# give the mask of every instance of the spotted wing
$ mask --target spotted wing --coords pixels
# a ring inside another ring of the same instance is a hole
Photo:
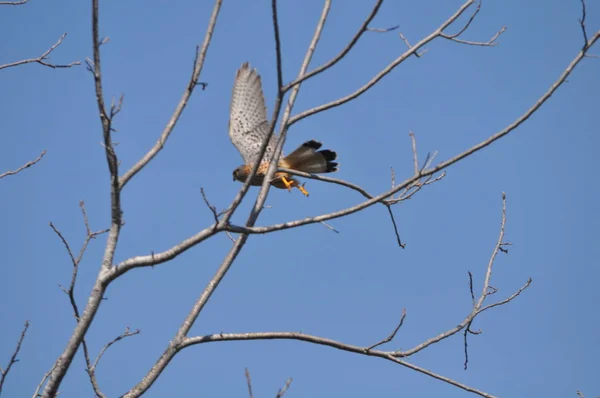
[[[261,145],[269,133],[269,124],[267,119],[265,102],[262,89],[261,79],[255,69],[251,69],[248,63],[244,63],[237,72],[234,84],[230,108],[229,135],[232,142],[242,156],[246,164],[251,164],[257,161]],[[269,161],[274,151],[277,137],[273,134],[266,149],[263,161]]]

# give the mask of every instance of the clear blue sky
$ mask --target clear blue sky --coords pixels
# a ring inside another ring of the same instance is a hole
[[[599,152],[600,59],[586,59],[543,108],[513,134],[448,170],[448,177],[394,208],[406,249],[398,249],[385,209],[379,205],[332,223],[339,235],[318,224],[264,236],[253,236],[194,327],[193,333],[272,331],[301,331],[367,347],[391,333],[404,306],[409,316],[390,348],[408,348],[457,324],[470,310],[467,270],[474,273],[477,290],[498,234],[502,191],[507,192],[509,254],[499,256],[493,276],[498,299],[508,296],[532,276],[534,284],[516,301],[480,316],[473,326],[484,333],[469,340],[470,368],[464,372],[462,337],[451,338],[411,358],[412,362],[498,396],[574,397],[578,388],[588,396],[600,394],[597,368],[600,355],[599,268],[600,191],[594,159]],[[486,40],[503,25],[509,27],[496,48],[478,48],[436,40],[422,59],[410,58],[376,87],[356,101],[298,123],[290,130],[286,149],[315,138],[339,153],[340,177],[378,194],[389,187],[391,165],[402,180],[413,170],[408,130],[415,131],[421,156],[436,149],[443,161],[498,131],[523,113],[554,81],[582,46],[579,0],[488,1],[464,39]],[[47,148],[47,156],[35,167],[0,182],[2,265],[0,269],[0,363],[5,366],[25,320],[31,320],[30,331],[3,390],[6,397],[29,396],[62,350],[75,324],[68,300],[57,284],[68,285],[72,269],[64,248],[47,224],[52,220],[77,251],[85,233],[77,202],[84,199],[93,230],[109,226],[108,176],[91,74],[82,66],[62,71],[30,65],[0,71],[0,108],[3,142],[0,148],[0,171],[14,169]],[[162,153],[126,187],[123,196],[124,226],[115,261],[165,250],[213,222],[199,194],[202,186],[218,209],[227,206],[239,188],[230,175],[242,160],[227,136],[229,98],[236,69],[247,60],[262,74],[270,114],[276,83],[270,2],[225,1],[201,78],[210,84],[205,92],[198,89]],[[256,397],[273,396],[290,375],[295,379],[286,397],[467,396],[471,394],[381,359],[360,356],[300,342],[272,341],[212,344],[193,347],[180,353],[146,396],[246,396],[244,367],[251,369]],[[112,39],[102,48],[105,96],[125,94],[124,108],[115,123],[121,169],[126,170],[152,146],[170,116],[190,76],[195,47],[203,38],[213,1],[159,1],[101,2],[101,35]],[[117,396],[136,384],[162,352],[231,245],[227,237],[221,235],[154,269],[134,270],[112,284],[88,335],[93,355],[128,325],[143,333],[118,344],[105,355],[98,368],[99,382],[107,396]],[[0,7],[0,64],[40,55],[66,31],[68,36],[51,61],[65,63],[91,57],[90,1],[31,1],[22,7]],[[336,68],[304,84],[294,110],[298,112],[350,93],[406,49],[396,34],[371,33]],[[310,197],[272,189],[259,226],[337,210],[362,201],[360,195],[340,187],[309,180]],[[425,2],[385,2],[373,27],[397,26],[413,43],[433,30],[463,2],[438,0]],[[302,8],[281,0],[280,13],[285,81],[296,76],[321,8],[321,1],[307,1]],[[369,11],[372,2],[335,2],[312,66],[319,65],[341,49]],[[105,239],[93,241],[82,263],[76,295],[82,308],[98,271]],[[81,355],[77,356],[61,388],[61,397],[93,397]],[[600,27],[600,3],[588,1],[589,33]],[[234,221],[244,221],[241,210]]]

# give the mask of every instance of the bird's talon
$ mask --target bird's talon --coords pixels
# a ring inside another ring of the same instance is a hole
[[[281,178],[285,186],[288,190],[289,191],[291,191],[292,186],[293,188],[293,184],[292,182],[287,180],[283,175]]]
[[[304,187],[304,183],[303,185],[299,186],[296,187],[307,197],[309,196],[309,194]]]

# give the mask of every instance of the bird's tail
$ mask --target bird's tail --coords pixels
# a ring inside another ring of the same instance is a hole
[[[304,143],[283,159],[280,163],[280,167],[292,169],[308,173],[326,173],[338,171],[337,170],[338,163],[333,162],[337,156],[336,152],[329,150],[323,150],[317,151],[322,145],[321,143],[313,140]]]

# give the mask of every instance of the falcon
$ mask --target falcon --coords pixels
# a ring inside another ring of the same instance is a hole
[[[229,135],[232,142],[242,156],[244,163],[233,171],[233,180],[245,182],[259,158],[260,146],[269,134],[269,125],[260,76],[255,69],[251,69],[250,65],[246,62],[237,71],[234,84],[230,108]],[[337,171],[338,163],[333,162],[337,156],[336,152],[327,149],[319,150],[323,144],[314,140],[310,140],[301,145],[287,156],[282,153],[277,167],[309,173],[327,173]],[[261,186],[275,151],[278,138],[274,132],[269,141],[255,177],[251,180],[250,185]],[[282,172],[276,172],[270,183],[277,188],[290,190],[294,187],[298,188],[304,195],[309,196],[303,185],[290,174]]]

